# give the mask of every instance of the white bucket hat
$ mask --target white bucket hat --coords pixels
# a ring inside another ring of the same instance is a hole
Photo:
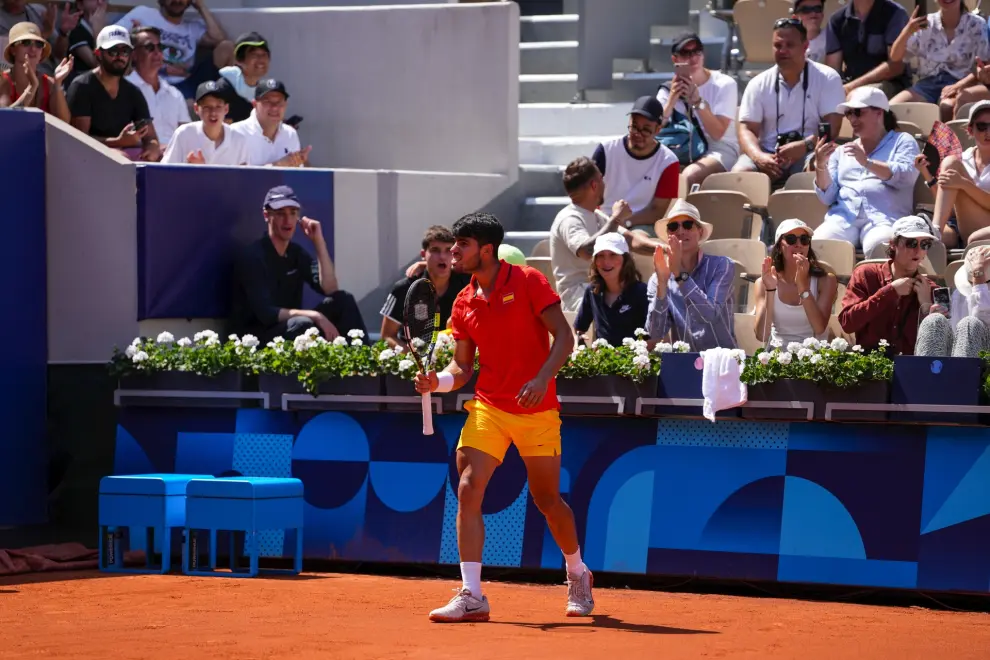
[[[713,226],[701,219],[700,211],[693,204],[681,199],[677,199],[672,205],[664,219],[668,221],[680,218],[686,218],[691,219],[698,223],[702,229],[702,234],[700,242],[704,242],[710,238],[713,232]]]

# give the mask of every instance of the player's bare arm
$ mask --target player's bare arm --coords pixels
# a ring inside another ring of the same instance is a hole
[[[460,389],[470,380],[474,372],[474,358],[477,350],[474,342],[469,339],[457,339],[455,342],[454,355],[452,360],[443,371],[452,375],[454,379],[452,390]],[[436,391],[439,384],[436,372],[432,371],[427,374],[417,374],[414,383],[417,392],[421,394]]]
[[[517,397],[518,404],[526,409],[537,405],[542,401],[546,394],[549,382],[566,362],[574,348],[574,336],[560,304],[556,303],[546,308],[540,315],[541,321],[553,337],[553,342],[549,356],[535,378],[523,385]]]

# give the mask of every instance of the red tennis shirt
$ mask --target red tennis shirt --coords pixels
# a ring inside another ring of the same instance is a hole
[[[559,409],[554,379],[550,379],[545,398],[534,408],[519,407],[516,399],[523,385],[534,378],[547,360],[550,352],[550,336],[540,317],[542,311],[561,301],[542,273],[532,267],[512,265],[502,261],[494,289],[487,300],[479,291],[476,278],[472,277],[470,284],[458,294],[451,313],[452,334],[455,339],[470,339],[477,346],[480,368],[475,393],[477,400],[511,414],[529,414]]]

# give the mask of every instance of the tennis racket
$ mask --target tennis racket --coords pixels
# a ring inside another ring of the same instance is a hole
[[[406,295],[404,303],[404,329],[407,348],[415,362],[420,373],[425,374],[433,367],[433,355],[440,329],[440,313],[437,303],[436,289],[428,279],[422,278],[413,282]],[[423,435],[433,435],[432,414],[432,399],[430,391],[422,394]]]

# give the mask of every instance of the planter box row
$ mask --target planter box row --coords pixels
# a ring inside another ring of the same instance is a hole
[[[255,393],[267,393],[269,408],[282,409],[283,394],[295,395],[290,407],[363,411],[419,412],[420,404],[410,382],[391,375],[334,379],[322,383],[318,394],[343,398],[327,401],[309,396],[294,376],[224,374],[211,378],[180,372],[167,372],[121,378],[120,390],[156,392],[156,396],[136,397],[128,405],[239,407],[263,405]],[[837,388],[809,381],[785,380],[749,386],[749,401],[757,404],[719,412],[718,417],[769,420],[802,420],[808,417],[806,408],[764,407],[757,402],[803,402],[813,404],[813,419],[824,419],[827,403],[883,404],[924,404],[944,406],[976,406],[981,404],[982,361],[974,358],[933,359],[913,357],[896,357],[893,382],[865,382],[849,388]],[[702,373],[696,366],[698,354],[671,354],[664,356],[660,375],[638,383],[617,376],[601,376],[584,379],[556,379],[563,414],[575,415],[636,415],[637,400],[644,399],[638,414],[648,416],[700,416]],[[979,423],[978,414],[835,410],[832,420],[879,421],[916,421],[954,423]],[[443,413],[460,412],[458,401],[473,395],[475,379],[459,391],[433,395],[441,400]],[[690,399],[692,405],[659,405],[649,399]],[[411,397],[411,401],[346,399],[342,397]],[[245,393],[244,399],[211,397],[208,392]],[[176,393],[170,396],[157,396],[163,392]]]

